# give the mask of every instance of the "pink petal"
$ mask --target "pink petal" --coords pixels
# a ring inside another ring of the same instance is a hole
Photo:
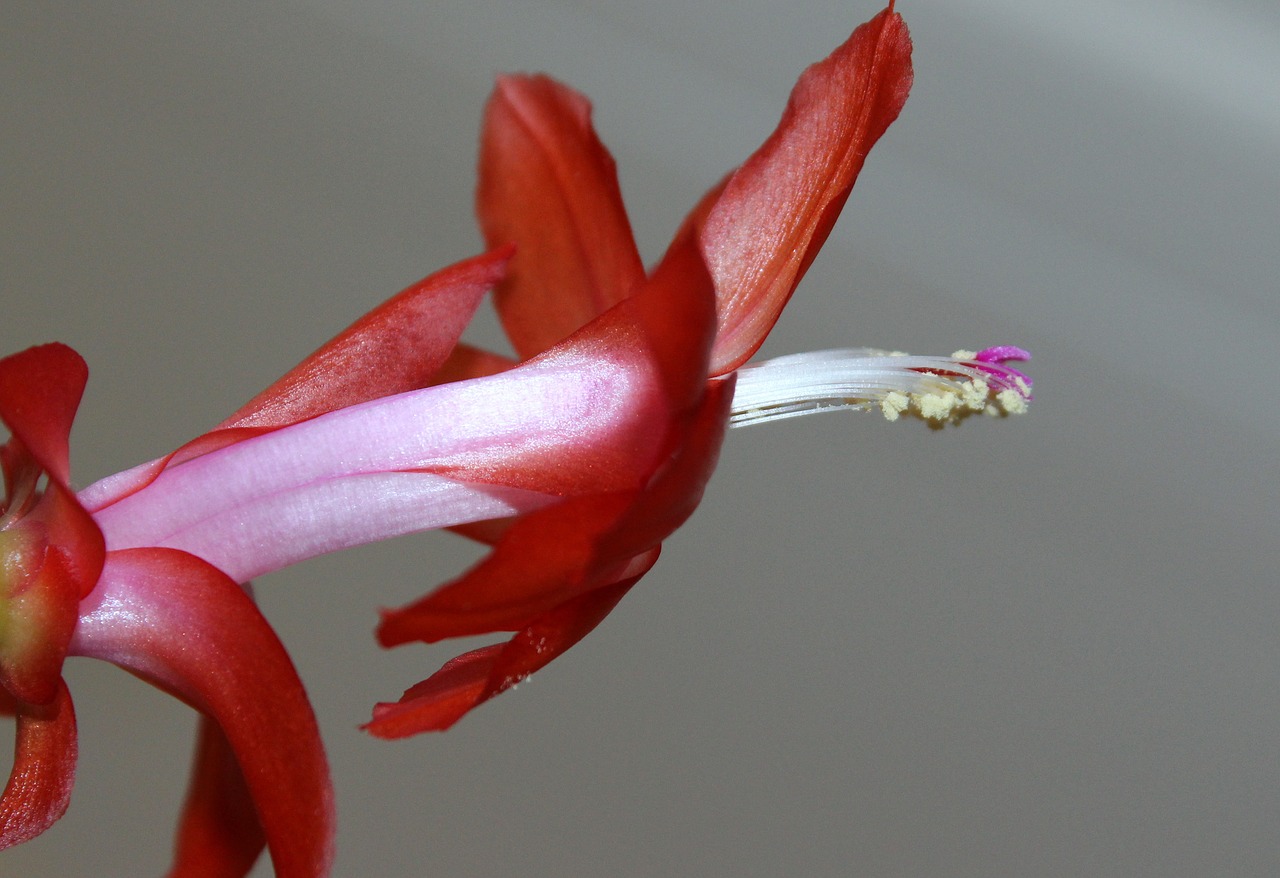
[[[132,521],[121,519],[121,530],[110,535],[121,546],[159,545],[184,550],[208,561],[240,583],[309,558],[401,535],[452,526],[459,523],[505,517],[542,505],[548,499],[542,494],[497,486],[471,485],[425,472],[397,472],[347,475],[252,498],[236,506],[225,507],[199,519]],[[147,515],[164,515],[153,506]]]
[[[111,661],[189,702],[219,724],[239,764],[271,852],[276,875],[282,878],[313,878],[327,873],[331,861],[334,826],[332,791],[318,729],[302,685],[281,643],[246,592],[222,573],[193,556],[168,549],[137,549],[109,553],[100,584],[86,603],[72,646],[73,653]]]
[[[106,477],[80,491],[76,497],[84,508],[93,513],[118,502],[150,485],[166,469],[279,428],[271,427],[246,427],[218,428],[193,439],[169,454]]]
[[[81,503],[94,512],[146,487],[165,469],[256,435],[340,408],[441,382],[439,375],[446,366],[456,370],[454,352],[464,346],[487,364],[501,359],[457,342],[481,297],[502,275],[513,251],[508,246],[454,265],[417,283],[366,314],[227,419],[218,428],[191,441],[169,455],[100,480],[80,494]],[[488,373],[477,367],[471,376]]]
[[[579,94],[544,76],[501,77],[486,110],[482,139],[477,207],[482,228],[490,247],[513,243],[518,247],[508,278],[498,287],[496,300],[506,331],[522,359],[548,349],[627,296],[645,275],[619,191],[614,162],[591,127],[589,102]]]
[[[402,394],[345,409],[246,440],[167,469],[143,489],[97,511],[96,517],[112,549],[151,545],[198,546],[210,562],[236,576],[298,559],[287,546],[296,542],[308,554],[415,530],[441,527],[541,506],[544,494],[607,490],[635,482],[637,468],[652,460],[662,437],[651,435],[646,420],[660,404],[655,378],[628,348],[609,361],[589,351],[567,351],[494,376]],[[198,538],[201,528],[237,527],[237,517],[271,528],[268,539],[254,536],[252,527],[239,527],[240,537],[218,547],[216,538]],[[380,502],[385,519],[369,515],[364,502]]]
[[[73,785],[77,756],[76,722],[72,702],[66,686],[60,680],[57,694],[49,704],[40,706],[19,702],[15,705],[17,720],[14,761],[8,782],[0,798],[0,850],[30,840],[45,831],[64,814],[68,806]]]

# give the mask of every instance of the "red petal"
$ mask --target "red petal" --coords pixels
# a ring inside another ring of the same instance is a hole
[[[734,379],[730,378],[709,383],[702,403],[687,421],[680,441],[668,461],[655,475],[650,483],[596,548],[600,557],[617,558],[639,552],[665,539],[684,523],[695,510],[713,473],[725,434],[733,398]]]
[[[0,359],[0,419],[44,471],[65,486],[69,481],[69,437],[72,423],[87,381],[88,369],[82,358],[68,346],[57,342],[36,347]]]
[[[491,396],[497,406],[516,404],[528,409],[523,397],[511,395],[521,382],[539,376],[554,376],[553,382],[596,383],[591,376],[610,376],[607,400],[584,414],[566,414],[556,393],[539,392],[540,430],[526,430],[484,447],[438,456],[429,470],[461,481],[489,483],[553,494],[574,496],[632,490],[645,484],[672,445],[671,424],[701,395],[715,316],[710,283],[695,247],[689,247],[684,260],[674,258],[628,298],[547,352],[474,388]]]
[[[515,366],[518,362],[507,357],[481,349],[467,343],[463,342],[457,345],[448,359],[432,377],[431,381],[433,385],[448,383],[496,374]]]
[[[697,247],[690,241],[685,245],[675,244],[649,279],[618,311],[618,315],[634,323],[642,332],[647,352],[659,370],[670,406],[675,411],[686,411],[697,403],[703,393],[716,327],[716,312],[712,279]],[[608,333],[608,325],[603,321],[599,333]]]
[[[497,289],[496,300],[506,331],[522,359],[549,348],[628,295],[645,274],[621,198],[614,162],[591,127],[589,102],[579,94],[544,76],[501,77],[487,107],[482,138],[477,206],[481,225],[490,247],[513,242],[518,248],[508,277]]]
[[[889,8],[859,28],[831,56],[807,69],[796,85],[777,129],[728,181],[719,199],[705,199],[685,226],[700,228],[706,262],[716,283],[719,328],[712,356],[712,375],[724,374],[742,364],[761,344],[827,236],[847,198],[868,151],[902,109],[912,81],[911,44],[905,23]]]
[[[326,874],[331,862],[334,825],[332,790],[318,728],[301,683],[284,648],[247,593],[218,570],[191,555],[174,550],[151,548],[110,552],[99,586],[85,603],[72,645],[72,653],[108,660],[187,700],[219,724],[236,758],[254,804],[279,878],[310,878]]]
[[[437,383],[442,369],[466,368],[452,363],[459,347],[458,339],[484,293],[502,277],[512,249],[503,248],[454,265],[428,277],[369,312],[232,415],[216,429],[194,439],[167,456],[117,474],[94,486],[92,508],[96,512],[148,486],[165,468],[176,465],[262,433],[347,406]],[[501,359],[478,351],[472,359],[488,365]],[[471,364],[471,360],[460,358],[456,362]]]
[[[430,678],[406,691],[399,702],[375,705],[372,720],[363,727],[372,734],[384,738],[399,738],[423,732],[447,729],[473,708],[522,681],[569,649],[599,624],[633,585],[656,561],[659,550],[655,549],[635,561],[627,578],[608,586],[598,588],[542,614],[514,636],[508,643],[484,647],[453,659]]]
[[[415,641],[434,642],[446,638],[520,628],[530,619],[599,585],[597,543],[620,518],[634,500],[634,493],[616,493],[570,498],[551,507],[526,514],[515,521],[487,557],[460,578],[442,586],[423,599],[396,611],[384,611],[377,633],[380,644],[387,647]],[[608,558],[603,567],[616,562]]]
[[[239,878],[249,873],[267,841],[258,822],[251,794],[229,743],[219,726],[206,716],[201,716],[192,781],[180,820],[174,863],[167,878]]]
[[[0,850],[31,839],[47,829],[65,813],[73,786],[77,755],[76,723],[72,702],[66,686],[60,680],[57,693],[51,704],[40,706],[19,702],[15,705],[17,719],[14,763],[6,788],[0,796]]]
[[[368,313],[314,353],[222,423],[220,427],[275,426],[291,423],[361,402],[425,386],[449,356],[484,293],[502,277],[513,250],[508,246],[443,269],[410,287]]]

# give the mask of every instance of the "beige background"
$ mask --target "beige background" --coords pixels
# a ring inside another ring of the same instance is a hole
[[[433,534],[317,560],[259,582],[260,595],[309,684],[332,757],[340,805],[339,874],[354,876],[1136,876],[1270,875],[1280,871],[1280,597],[1274,536],[1279,414],[1273,398],[1277,322],[1280,14],[1272,1],[903,0],[917,46],[917,84],[902,118],[872,155],[843,220],[769,342],[768,354],[857,343],[935,353],[1007,342],[1032,348],[1038,400],[1030,418],[933,434],[917,425],[835,415],[732,433],[705,503],[647,579],[597,632],[561,661],[445,734],[388,745],[356,732],[371,705],[425,676],[456,649],[378,651],[371,637],[375,607],[405,601],[475,557],[459,539]],[[592,95],[647,257],[654,258],[694,197],[771,130],[795,76],[876,11],[874,3],[556,0],[57,3],[5,1],[0,8],[1,350],[59,338],[83,352],[93,373],[73,440],[75,475],[81,484],[165,451],[209,426],[374,302],[479,247],[470,208],[478,114],[497,70],[545,69]],[[189,753],[190,712],[113,668],[81,661],[67,668],[83,729],[80,777],[70,815],[39,841],[0,856],[0,874],[112,877],[161,873]]]

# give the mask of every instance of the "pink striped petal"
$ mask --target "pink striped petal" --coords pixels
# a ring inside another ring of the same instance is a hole
[[[168,546],[194,552],[239,581],[316,554],[409,532],[510,515],[542,506],[547,495],[572,490],[606,490],[624,480],[630,485],[639,462],[652,458],[661,439],[641,429],[645,417],[659,406],[659,381],[640,355],[624,351],[611,360],[569,347],[502,374],[375,400],[247,439],[166,469],[145,487],[94,513],[111,549],[144,546]],[[109,486],[88,488],[82,496],[91,505]]]

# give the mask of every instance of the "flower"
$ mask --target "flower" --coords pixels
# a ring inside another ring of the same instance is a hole
[[[449,727],[470,709],[525,679],[587,634],[657,560],[662,540],[682,524],[699,502],[729,422],[764,419],[766,412],[881,403],[893,415],[913,411],[938,422],[971,410],[1014,411],[1030,396],[1025,378],[1002,364],[1026,353],[1005,347],[966,357],[906,359],[892,367],[840,353],[821,360],[837,374],[822,386],[779,377],[780,367],[751,372],[748,386],[733,390],[739,368],[758,349],[828,234],[870,149],[901,109],[911,84],[910,39],[892,5],[801,76],[775,133],[749,159],[694,207],[657,269],[646,277],[624,210],[613,161],[591,127],[589,102],[547,76],[503,76],[488,106],[481,147],[478,213],[489,246],[517,245],[510,269],[494,296],[505,329],[519,357],[536,360],[569,344],[598,343],[602,356],[645,353],[663,379],[663,400],[645,416],[644,435],[660,437],[660,454],[633,458],[625,479],[566,497],[496,528],[467,531],[494,548],[476,567],[409,606],[385,612],[377,635],[384,646],[514,630],[512,639],[458,656],[395,703],[378,704],[367,730],[390,738]],[[485,374],[504,367],[496,357],[468,350],[455,356],[455,374]],[[531,488],[496,472],[481,478]],[[832,399],[831,381],[845,389]]]
[[[802,76],[774,135],[695,207],[659,264],[646,274],[632,239],[611,159],[592,130],[587,100],[545,76],[504,77],[489,105],[482,142],[478,213],[491,251],[430,276],[366,315],[228,419],[171,454],[71,492],[67,436],[88,375],[83,361],[65,345],[44,345],[0,360],[0,416],[12,435],[2,454],[7,496],[0,517],[0,706],[17,717],[17,760],[0,802],[0,847],[32,838],[66,809],[75,767],[75,719],[60,669],[66,656],[112,661],[202,712],[195,773],[179,827],[175,875],[245,872],[266,845],[279,876],[325,875],[332,855],[332,791],[314,717],[288,655],[250,597],[249,580],[305,558],[409,532],[449,527],[493,547],[479,565],[408,606],[383,612],[377,635],[384,646],[504,631],[512,638],[457,657],[394,703],[377,704],[366,730],[385,738],[441,729],[556,658],[590,631],[656,562],[663,542],[697,507],[730,424],[788,416],[817,408],[878,406],[891,418],[910,413],[939,423],[979,411],[1017,411],[1029,397],[1029,381],[1004,363],[1026,356],[1012,347],[931,359],[848,351],[744,365],[761,344],[833,225],[869,150],[902,108],[912,79],[906,27],[890,6]],[[496,303],[519,362],[457,343],[483,293],[496,284]]]

